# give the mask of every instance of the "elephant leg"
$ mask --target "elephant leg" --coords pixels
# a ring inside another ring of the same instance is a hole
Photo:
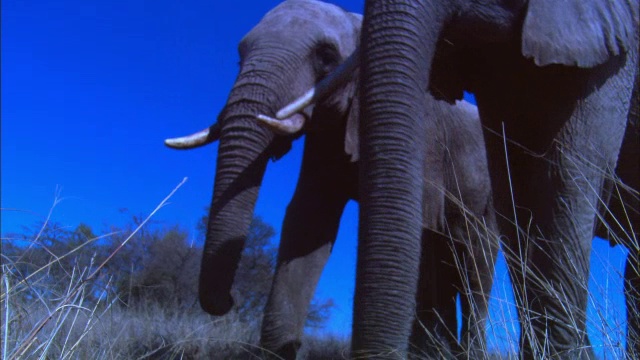
[[[640,270],[640,248],[630,249],[625,267],[624,280],[624,288],[627,316],[627,328],[626,359],[638,359],[640,356]]]
[[[588,94],[576,105],[570,117],[556,135],[546,155],[538,160],[530,158],[528,169],[538,170],[528,176],[523,173],[516,177],[520,183],[515,185],[521,195],[516,198],[516,204],[524,206],[516,211],[519,229],[526,229],[524,221],[533,226],[529,229],[530,243],[525,252],[526,272],[522,280],[525,310],[530,324],[533,341],[526,341],[522,352],[526,358],[539,358],[539,354],[549,354],[552,358],[575,359],[595,359],[586,329],[586,317],[590,256],[595,218],[606,170],[615,166],[626,120],[626,110],[632,83],[624,77],[630,70],[618,67],[619,73],[606,80],[598,73],[604,69],[592,70],[587,83],[594,87],[596,82],[601,84],[598,91],[589,90]],[[530,223],[525,213],[531,211]],[[534,345],[542,351],[536,355]]]
[[[271,291],[265,310],[261,336],[261,346],[269,352],[276,354],[277,358],[294,359],[301,344],[301,340],[309,306],[322,271],[330,254],[332,246],[336,238],[340,217],[346,201],[332,201],[320,192],[313,194],[297,192],[287,210],[283,226],[276,268]]]
[[[538,194],[538,199],[534,200],[522,192],[514,190],[516,209],[512,210],[518,228],[505,231],[507,238],[507,259],[521,321],[521,350],[525,358],[535,359],[547,356],[572,359],[593,358],[586,332],[586,313],[590,254],[594,212],[590,210],[589,204],[596,204],[598,200],[592,189],[598,189],[600,185],[596,175],[586,167],[575,153],[571,154],[556,148],[559,159],[550,160],[551,165],[560,162],[581,164],[562,169],[555,166],[548,168],[538,162],[518,159],[519,163],[537,171],[530,175],[537,183],[524,181],[527,171],[519,173],[512,168],[511,176],[515,188],[530,188],[532,193]],[[544,173],[554,173],[560,176],[554,179],[545,179]],[[510,152],[512,166],[516,161]]]
[[[342,212],[348,200],[347,189],[355,179],[355,170],[346,170],[344,162],[335,161],[336,157],[312,136],[307,136],[301,172],[294,196],[287,209],[283,225],[275,273],[269,297],[266,305],[261,332],[261,345],[267,354],[279,359],[294,359],[301,345],[301,340],[309,306],[321,274],[336,238]],[[353,179],[350,183],[344,179]]]
[[[416,318],[413,325],[409,348],[412,359],[430,359],[453,358],[455,353],[459,352],[457,337],[456,299],[459,278],[455,265],[451,240],[441,234],[425,229],[422,238],[423,243],[418,288],[416,299]]]
[[[506,239],[506,255],[520,316],[522,355],[526,359],[551,358],[581,359],[594,357],[586,332],[586,311],[588,296],[589,263],[595,217],[606,171],[615,166],[624,130],[636,63],[631,53],[594,69],[536,68],[531,64],[524,64],[510,80],[518,86],[509,90],[510,94],[503,91],[482,93],[477,97],[484,123],[492,130],[492,135],[485,132],[496,207],[503,217],[501,229]],[[504,132],[507,138],[506,142],[498,135]]]

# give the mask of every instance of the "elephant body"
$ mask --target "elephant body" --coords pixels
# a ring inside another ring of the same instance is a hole
[[[474,92],[484,128],[493,195],[521,324],[521,357],[529,359],[548,358],[594,358],[586,332],[587,281],[589,276],[589,259],[596,212],[607,170],[615,167],[626,124],[637,61],[638,43],[638,1],[626,0],[439,1],[381,0],[366,2],[361,41],[360,80],[361,144],[360,224],[352,355],[393,358],[406,352],[415,293],[419,278],[415,275],[421,259],[404,256],[420,249],[421,227],[424,219],[435,215],[421,213],[424,188],[420,178],[432,169],[425,165],[424,131],[433,127],[420,102],[426,89],[437,98],[453,101],[465,91]],[[374,270],[403,259],[403,263],[382,275]],[[390,314],[383,311],[391,302],[403,309]],[[428,141],[436,141],[437,136],[429,135]]]
[[[189,148],[220,140],[213,199],[210,212],[200,278],[200,302],[204,310],[217,316],[229,311],[233,304],[230,289],[268,159],[283,156],[297,137],[306,134],[302,165],[297,186],[284,220],[274,280],[262,323],[261,346],[269,353],[285,358],[295,358],[299,348],[309,304],[336,237],[342,212],[347,202],[359,199],[359,144],[358,79],[357,74],[320,100],[312,109],[308,108],[281,123],[305,123],[300,130],[288,135],[278,135],[267,126],[259,125],[254,117],[259,114],[274,115],[276,111],[329,74],[354,51],[359,40],[361,16],[347,12],[333,5],[313,0],[287,0],[271,11],[239,42],[240,72],[218,121],[210,129],[189,137],[166,141],[170,147]],[[426,167],[438,170],[425,173],[421,180],[426,190],[422,204],[431,217],[425,217],[420,228],[424,251],[408,255],[422,257],[420,291],[415,294],[418,306],[414,308],[412,341],[416,355],[448,356],[485,350],[485,331],[488,301],[497,250],[497,237],[483,136],[476,107],[464,101],[453,106],[425,95],[420,102],[426,105],[425,116],[433,117],[431,133],[437,133],[437,141],[429,143]],[[457,340],[456,298],[459,294],[463,311],[462,336]],[[395,308],[396,304],[389,304],[389,311]]]
[[[424,175],[425,190],[424,206],[439,214],[436,221],[423,223],[422,241],[423,245],[420,289],[417,295],[417,316],[411,341],[416,356],[447,357],[472,352],[479,355],[486,351],[485,332],[489,295],[491,288],[498,245],[482,131],[475,106],[464,101],[452,106],[443,102],[436,102],[433,114],[439,139],[429,147],[428,165],[440,170]],[[301,172],[294,196],[288,207],[283,225],[275,277],[265,312],[261,338],[262,346],[284,358],[293,358],[300,345],[308,307],[317,283],[335,240],[342,212],[348,200],[358,200],[358,163],[352,161],[352,154],[345,153],[345,136],[349,127],[346,114],[337,114],[331,102],[321,102],[315,105],[310,127],[307,131]],[[460,294],[463,320],[460,345],[457,337],[456,298]]]

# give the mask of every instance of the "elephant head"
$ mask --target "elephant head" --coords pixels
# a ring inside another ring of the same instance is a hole
[[[166,145],[173,148],[188,149],[219,141],[219,146],[214,187],[208,222],[199,283],[199,297],[202,308],[212,315],[223,315],[233,307],[231,287],[247,234],[261,182],[269,159],[280,157],[290,149],[291,143],[306,127],[305,123],[312,117],[321,117],[318,111],[311,112],[311,107],[276,124],[276,129],[257,122],[256,117],[263,113],[265,119],[275,116],[276,111],[327,76],[354,51],[359,38],[361,16],[349,13],[336,6],[313,0],[287,0],[266,14],[260,22],[241,40],[238,48],[240,57],[240,71],[217,122],[208,129],[189,136],[165,140]],[[354,87],[331,90],[334,95],[323,101],[347,112],[348,100],[354,96],[344,96],[345,91],[354,92]]]

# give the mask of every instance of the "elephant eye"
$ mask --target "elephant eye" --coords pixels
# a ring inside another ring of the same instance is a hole
[[[317,46],[315,50],[314,63],[314,69],[319,79],[325,76],[338,66],[340,58],[339,53],[335,45],[326,43],[322,43]]]

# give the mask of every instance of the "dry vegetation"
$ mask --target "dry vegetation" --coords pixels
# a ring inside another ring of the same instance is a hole
[[[268,244],[275,231],[257,218],[253,223],[250,237],[239,271],[235,290],[241,304],[234,313],[221,318],[211,317],[201,311],[196,301],[196,285],[201,249],[187,241],[188,235],[176,227],[151,230],[144,227],[148,219],[135,217],[129,227],[110,229],[104,236],[96,236],[88,226],[82,225],[71,231],[48,221],[19,235],[2,236],[2,273],[0,299],[2,335],[0,342],[3,359],[257,359],[263,351],[257,346],[261,313],[271,279],[275,249]],[[623,358],[625,323],[610,321],[614,317],[619,318],[624,309],[606,299],[609,293],[622,291],[621,287],[612,287],[608,281],[618,281],[623,275],[612,268],[605,271],[606,277],[590,288],[590,307],[594,309],[589,315],[590,337],[595,332],[600,340],[596,352],[605,358]],[[496,277],[489,321],[487,359],[512,358],[517,351],[519,326],[507,276],[504,272]],[[348,353],[348,339],[325,337],[308,337],[303,347],[301,359],[343,359]],[[315,299],[308,325],[321,328],[329,316],[332,303]],[[600,260],[603,254],[594,254]]]
[[[175,227],[150,230],[144,226],[149,221],[136,216],[128,227],[110,229],[106,235],[96,236],[86,224],[71,231],[48,220],[34,228],[24,230],[24,234],[2,236],[2,273],[0,299],[2,314],[1,359],[255,359],[262,350],[257,346],[261,314],[270,286],[276,251],[269,243],[275,232],[272,227],[257,218],[252,223],[246,249],[240,265],[234,290],[240,305],[229,315],[219,319],[202,312],[197,303],[197,278],[202,248],[188,241],[188,234]],[[333,358],[322,354],[341,352],[347,342],[328,338],[311,340],[305,350],[309,358]],[[315,299],[307,323],[309,327],[322,327],[328,318],[333,301]]]

